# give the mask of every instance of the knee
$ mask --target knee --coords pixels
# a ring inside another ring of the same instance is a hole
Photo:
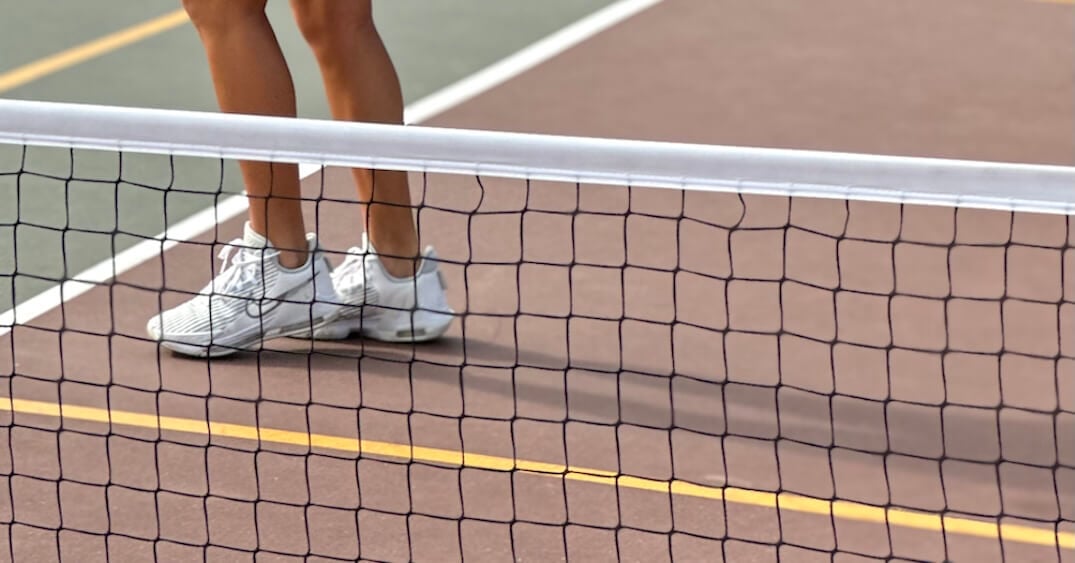
[[[320,58],[324,56],[331,57],[337,50],[354,48],[356,41],[365,35],[376,33],[371,12],[367,9],[362,8],[364,2],[342,2],[338,0],[307,0],[303,2],[294,2],[296,21],[303,36],[316,56]]]
[[[195,28],[201,33],[230,29],[236,24],[250,18],[263,16],[267,0],[182,0],[183,6]]]

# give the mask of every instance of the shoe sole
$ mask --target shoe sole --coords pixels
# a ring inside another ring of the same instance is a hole
[[[417,323],[421,325],[415,328],[408,323],[386,328],[378,327],[375,319],[364,319],[358,318],[337,320],[333,323],[326,324],[323,328],[312,331],[312,340],[345,340],[356,334],[366,338],[389,343],[416,343],[427,342],[438,339],[450,328],[454,315],[450,313],[437,313],[432,315],[434,318],[443,317],[439,322]],[[311,338],[310,332],[305,332],[304,337]]]
[[[165,339],[151,331],[147,331],[152,339],[158,342],[163,347],[177,353],[198,358],[218,358],[234,354],[243,351],[250,351],[258,348],[273,339],[291,337],[304,334],[311,333],[310,323],[303,322],[293,325],[289,325],[263,333],[254,332],[250,336],[231,342],[222,342],[210,345],[187,344],[179,341]],[[337,320],[333,317],[324,317],[313,323],[313,332],[323,329]]]

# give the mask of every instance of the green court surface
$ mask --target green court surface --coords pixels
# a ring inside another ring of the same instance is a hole
[[[114,184],[121,163],[115,154],[88,155],[81,152],[74,164],[64,151],[31,150],[25,157],[18,147],[0,147],[0,174],[26,169],[43,174],[69,176],[74,165],[77,176],[100,179],[103,183],[83,182],[59,183],[26,176],[18,187],[9,182],[0,186],[0,274],[12,274],[17,259],[20,276],[16,284],[0,283],[0,313],[54,285],[50,280],[73,275],[138,241],[137,236],[152,236],[162,231],[166,219],[170,224],[212,204],[212,194],[220,190],[220,170],[208,162],[179,162],[175,185],[199,193],[165,197],[164,192]],[[516,0],[393,0],[375,2],[376,20],[401,75],[406,100],[409,104],[477,71],[611,3],[607,0],[549,0],[539,3]],[[216,106],[204,56],[193,27],[186,23],[1,92],[0,96],[21,99],[214,111]],[[83,2],[24,2],[5,0],[0,5],[8,25],[0,36],[0,78],[50,56],[176,11],[180,3],[170,0]],[[328,118],[317,68],[294,24],[287,1],[269,1],[268,12],[292,69],[302,117]],[[171,162],[141,160],[124,162],[123,177],[154,185],[170,183]],[[224,190],[233,192],[239,189],[234,168],[225,169]],[[65,225],[99,233],[60,231]]]

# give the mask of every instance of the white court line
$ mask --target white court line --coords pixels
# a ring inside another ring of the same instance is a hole
[[[477,96],[523,73],[617,24],[657,4],[663,0],[620,0],[455,83],[405,107],[404,121],[409,124],[424,122]],[[0,315],[0,336],[7,334],[15,325],[24,324],[159,255],[180,242],[190,240],[245,212],[247,208],[245,197],[234,195],[221,198],[215,206],[192,215],[151,239],[142,242],[77,274],[70,279],[35,296]],[[321,167],[313,164],[302,164],[299,168],[301,177],[305,178],[319,171]]]
[[[513,78],[629,18],[661,2],[663,0],[621,0],[562,29],[500,61],[478,72],[416,102],[405,110],[405,123],[421,122],[450,109]]]

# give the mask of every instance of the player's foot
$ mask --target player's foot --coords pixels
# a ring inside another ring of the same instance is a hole
[[[396,278],[387,272],[365,234],[362,246],[350,249],[344,262],[331,273],[336,293],[344,304],[337,320],[313,331],[313,338],[325,340],[343,339],[355,334],[385,342],[422,342],[436,339],[447,331],[454,317],[454,312],[447,303],[445,284],[437,266],[435,251],[429,246],[423,252],[417,274],[408,278]]]
[[[195,297],[179,306],[164,312],[147,321],[147,333],[164,347],[183,354],[204,357],[224,356],[242,350],[256,349],[265,341],[275,338],[309,333],[333,320],[340,307],[332,285],[331,268],[320,252],[314,234],[307,235],[309,250],[307,264],[294,269],[284,268],[279,262],[279,252],[246,224],[244,238],[233,241],[221,252],[222,272]]]

